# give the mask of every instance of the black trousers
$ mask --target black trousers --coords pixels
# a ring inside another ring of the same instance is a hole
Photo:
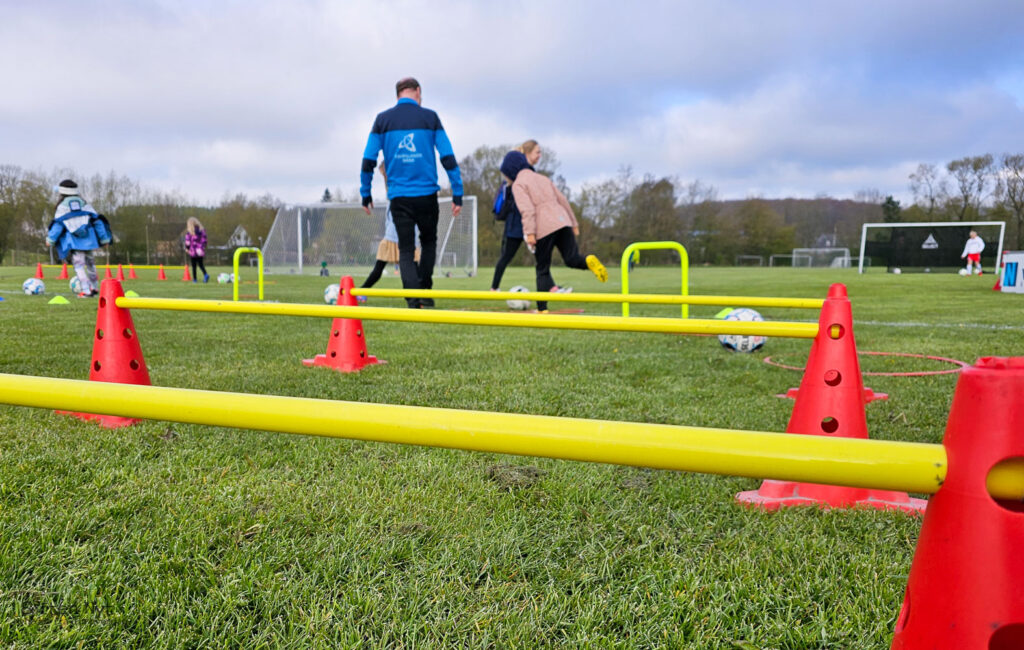
[[[491,284],[491,288],[498,289],[504,272],[507,266],[515,256],[524,240],[521,238],[516,238],[504,237],[502,241],[501,255],[496,264],[493,279]]]
[[[535,253],[536,287],[538,292],[548,292],[556,285],[550,272],[553,250],[557,248],[566,266],[577,269],[588,269],[585,258],[579,251],[574,233],[571,227],[566,226],[542,238],[537,240]],[[547,309],[547,303],[539,300],[537,304],[539,310]]]
[[[373,269],[361,286],[361,288],[371,288],[380,279],[385,268],[386,268],[387,262],[381,260],[377,260]]]
[[[207,273],[204,263],[204,256],[190,256],[191,261],[192,275],[195,281],[198,281],[197,268],[197,264],[202,271],[205,277]]]
[[[416,197],[396,197],[390,201],[390,209],[399,240],[399,264],[403,287],[409,289],[432,289],[432,277],[436,256],[439,210],[436,193],[431,195]],[[421,255],[419,263],[415,261],[415,227],[419,227]],[[407,299],[410,305],[419,303],[414,299]]]

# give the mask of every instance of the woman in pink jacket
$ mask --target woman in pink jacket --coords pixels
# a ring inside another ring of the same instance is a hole
[[[536,172],[524,154],[518,151],[512,151],[505,155],[500,171],[512,182],[512,191],[517,206],[522,216],[524,239],[531,249],[535,248],[536,289],[540,292],[549,292],[555,285],[550,272],[553,249],[558,249],[567,267],[578,269],[589,269],[602,282],[607,282],[607,270],[595,255],[583,256],[578,249],[576,238],[579,232],[578,223],[567,199],[548,177]],[[538,300],[538,310],[547,311],[547,303]]]

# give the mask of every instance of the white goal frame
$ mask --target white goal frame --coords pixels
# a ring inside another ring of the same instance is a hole
[[[807,255],[793,254],[771,254],[769,258],[769,267],[776,267],[775,260],[777,259],[788,258],[791,262],[790,266],[796,268],[804,267],[811,268],[811,257]],[[802,266],[796,263],[798,259],[807,259],[807,264]]]
[[[792,249],[792,254],[794,258],[799,257],[810,257],[811,261],[806,268],[850,268],[852,265],[852,260],[849,248],[843,247],[819,247],[815,248],[796,248]],[[831,264],[827,266],[814,266],[814,254],[834,252],[840,253],[832,260],[845,260],[845,263],[839,265]]]
[[[764,257],[760,255],[736,255],[734,266],[764,267]],[[750,265],[740,264],[745,261],[752,262],[756,261],[758,264],[748,264]]]
[[[1006,221],[960,221],[956,222],[883,222],[863,223],[858,265],[858,273],[862,275],[864,267],[865,249],[867,241],[867,233],[869,228],[938,227],[952,227],[999,226],[999,234],[996,258],[996,274],[998,271],[1003,249]]]

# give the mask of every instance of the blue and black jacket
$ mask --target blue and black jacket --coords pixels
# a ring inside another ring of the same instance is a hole
[[[401,98],[395,106],[377,115],[369,136],[362,161],[360,193],[364,207],[371,202],[371,186],[378,153],[383,150],[387,179],[387,198],[428,196],[440,190],[434,152],[436,148],[451,185],[454,205],[462,205],[463,186],[460,171],[451,144],[435,111],[421,107],[414,99]]]
[[[111,242],[112,235],[107,220],[103,215],[99,215],[92,207],[79,196],[67,196],[57,206],[54,219],[50,224],[46,238],[47,244],[56,245],[59,259],[65,259],[74,251],[91,251]]]

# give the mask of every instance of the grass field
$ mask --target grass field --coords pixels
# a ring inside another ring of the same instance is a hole
[[[42,410],[0,406],[0,643],[12,647],[469,647],[888,648],[920,525],[920,519],[887,512],[798,509],[768,514],[735,505],[732,495],[760,484],[755,480],[153,422],[114,432]],[[810,341],[771,339],[759,354],[729,354],[713,338],[365,322],[369,352],[389,362],[350,375],[299,363],[326,349],[329,324],[324,319],[137,311],[133,316],[154,385],[371,402],[783,432],[793,403],[774,396],[799,383],[801,373],[766,365],[764,356],[802,366]],[[992,292],[993,276],[857,274],[848,270],[694,268],[690,293],[824,298],[830,282],[848,284],[859,350],[914,353],[972,361],[982,355],[1022,355],[1021,297]],[[50,296],[24,297],[19,286],[35,269],[0,267],[0,372],[81,379],[88,376],[96,302],[72,298],[69,306],[46,305],[55,291],[69,295],[65,281],[47,280]],[[866,378],[866,384],[891,396],[866,408],[872,438],[938,443],[941,439],[957,375]],[[231,285],[158,282],[150,270],[126,286],[144,296],[230,299]],[[268,275],[266,300],[322,304],[323,278]],[[633,292],[678,292],[678,270],[641,268],[629,278]],[[863,371],[938,370],[949,366],[925,359],[862,356]],[[557,267],[555,278],[579,291],[619,291],[617,272],[605,286],[585,274]],[[483,278],[437,279],[436,288],[486,289],[490,271]],[[761,309],[767,319],[817,321],[814,311]],[[504,310],[502,303],[444,301],[439,308]],[[510,269],[503,286],[532,285],[531,269]],[[678,316],[678,307],[633,306],[632,315]],[[586,314],[617,314],[617,306],[586,304]],[[711,317],[720,307],[692,307],[692,317]],[[398,306],[397,300],[373,299],[374,306]],[[398,287],[391,274],[377,286]],[[254,299],[255,283],[240,288]]]

